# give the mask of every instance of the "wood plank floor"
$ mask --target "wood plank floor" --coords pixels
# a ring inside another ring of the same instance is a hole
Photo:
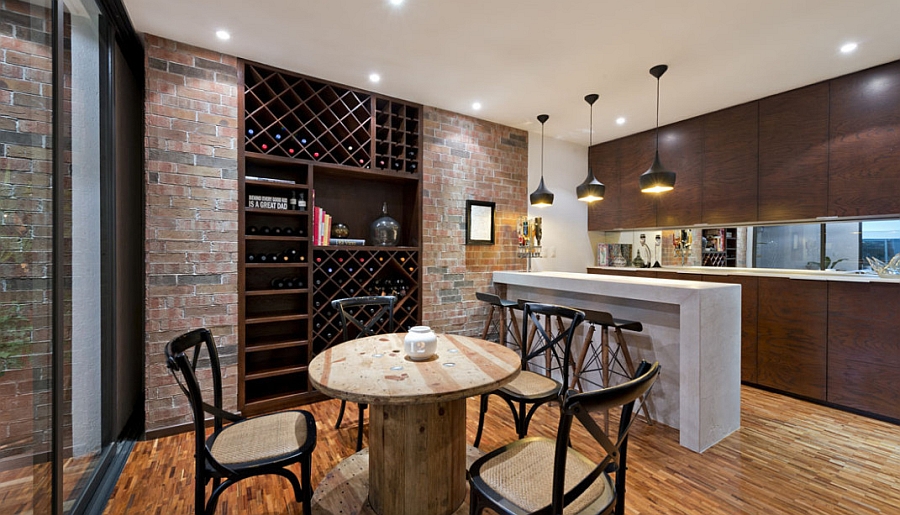
[[[900,427],[748,387],[742,387],[742,428],[701,455],[679,446],[676,431],[658,424],[650,427],[641,421],[636,424],[629,449],[629,468],[626,514],[642,514],[898,514],[900,507]],[[192,511],[192,451],[189,434],[137,443],[107,507],[105,514],[186,514]],[[244,481],[223,494],[216,514],[301,514],[300,506],[291,499],[287,482],[277,477]],[[333,428],[339,402],[328,401],[308,406],[318,420],[318,445],[313,458],[313,484],[318,484],[328,470],[354,451],[356,429],[354,408],[339,431]],[[515,438],[508,409],[493,397],[481,449],[490,450]],[[543,406],[532,423],[530,434],[554,435],[557,409]],[[477,399],[468,399],[469,442],[473,441],[477,420]],[[581,430],[573,437],[574,446],[587,454],[588,436]]]

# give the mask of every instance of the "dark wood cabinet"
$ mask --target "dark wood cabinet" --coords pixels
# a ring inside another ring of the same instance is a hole
[[[830,106],[829,178],[828,213],[834,216],[857,216],[895,214],[900,213],[900,173],[900,65],[899,61],[831,80]]]
[[[753,221],[757,219],[758,114],[758,102],[751,102],[713,113],[704,116],[702,183],[702,222],[713,224],[732,223],[736,221]]]
[[[623,138],[619,140],[618,149],[619,186],[618,193],[620,198],[619,205],[619,227],[653,227],[657,226],[656,207],[656,200],[658,195],[640,192],[639,178],[653,163],[655,152],[655,131],[647,131]]]
[[[808,219],[827,215],[828,177],[828,117],[829,83],[820,83],[814,85],[759,100],[759,220],[769,221]]]
[[[828,282],[822,281],[759,277],[758,282],[758,332],[757,377],[758,384],[817,400],[826,401],[826,372],[827,304]]]
[[[308,381],[307,366],[317,352],[341,340],[340,322],[330,302],[336,298],[394,293],[399,297],[393,314],[400,330],[421,323],[421,243],[422,193],[419,145],[422,139],[421,106],[250,63],[243,63],[240,128],[245,143],[239,150],[239,217],[238,408],[248,414],[271,411],[321,399]],[[383,205],[400,226],[399,242],[393,247],[320,245],[314,240],[315,206],[332,215],[332,222],[345,224],[350,232],[344,239],[367,240],[371,222],[382,216]]]
[[[829,284],[828,307],[828,402],[900,420],[900,384],[897,379],[900,368],[900,341],[897,336],[896,314],[893,307],[900,304],[900,284],[868,284],[833,282]]]
[[[758,383],[757,372],[757,349],[758,345],[757,334],[758,308],[757,304],[759,292],[758,278],[749,276],[726,275],[702,275],[702,281],[741,285],[741,381],[752,383]]]
[[[620,209],[621,201],[618,157],[620,141],[615,140],[599,145],[595,145],[589,149],[589,162],[594,176],[606,186],[606,192],[603,200],[590,203],[588,207],[588,230],[597,231],[612,230],[622,227],[620,223]]]
[[[675,187],[673,191],[655,195],[657,200],[657,225],[661,227],[673,227],[696,224],[701,218],[702,181],[703,119],[698,117],[660,128],[659,149],[661,161],[665,167],[677,174]]]

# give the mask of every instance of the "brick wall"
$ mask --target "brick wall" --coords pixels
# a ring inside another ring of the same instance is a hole
[[[147,59],[145,119],[146,201],[146,334],[145,361],[146,429],[151,431],[190,422],[189,406],[164,365],[164,346],[172,338],[190,329],[207,326],[215,336],[223,366],[225,403],[227,408],[235,409],[237,397],[237,211],[237,81],[236,58],[148,35],[145,43]]]
[[[441,332],[480,336],[488,308],[475,298],[475,291],[491,291],[492,271],[524,269],[524,263],[516,257],[517,239],[515,229],[516,219],[527,214],[527,181],[528,161],[527,132],[447,111],[426,107],[424,111],[423,186],[423,249],[424,255],[423,322]],[[465,200],[495,201],[496,245],[465,245]]]
[[[0,0],[0,470],[31,461],[31,456],[49,452],[50,444],[50,272],[53,206],[51,202],[52,142],[51,133],[52,105],[52,59],[50,41],[51,20],[49,10],[16,0]]]

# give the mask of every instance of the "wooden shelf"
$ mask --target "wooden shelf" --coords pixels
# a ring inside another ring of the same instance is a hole
[[[309,383],[305,367],[326,342],[336,343],[342,333],[331,300],[341,297],[364,295],[384,290],[385,284],[402,291],[394,313],[397,330],[421,323],[421,297],[422,185],[421,180],[422,106],[252,63],[242,62],[239,132],[244,136],[239,150],[239,264],[240,298],[238,320],[239,409],[258,413],[322,399]],[[384,203],[401,227],[400,246],[388,247],[335,245],[318,247],[311,244],[313,207],[320,207],[350,228],[350,238],[367,238],[369,225],[381,213]],[[307,201],[305,211],[248,208],[249,194]],[[288,254],[306,261],[259,263],[258,256]],[[393,168],[379,169],[372,164],[375,154],[391,161]],[[283,281],[303,284],[303,288],[275,289],[271,286]],[[259,234],[266,228],[292,231],[292,235]]]

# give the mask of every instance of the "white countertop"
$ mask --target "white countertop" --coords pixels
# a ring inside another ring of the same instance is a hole
[[[718,267],[690,266],[681,267],[643,268],[625,267],[591,266],[586,269],[609,270],[619,272],[631,272],[637,275],[643,272],[662,272],[686,274],[725,275],[735,275],[765,277],[776,277],[803,280],[833,281],[871,283],[900,284],[900,278],[894,279],[882,278],[874,274],[859,274],[851,272],[788,269],[752,268]]]

